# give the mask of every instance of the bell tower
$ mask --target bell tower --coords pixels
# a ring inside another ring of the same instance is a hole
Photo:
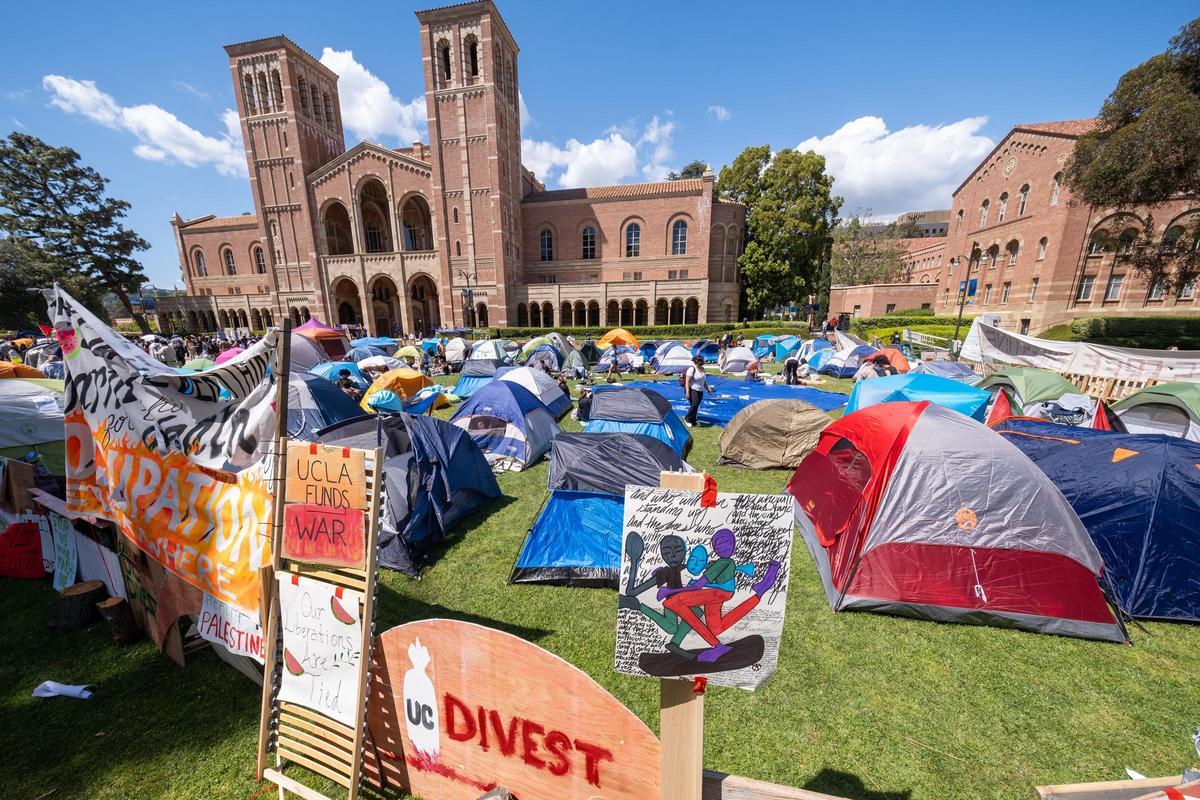
[[[305,176],[342,153],[345,149],[337,85],[338,76],[288,38],[277,36],[227,46],[253,197],[272,290],[278,299],[280,320],[292,308],[306,307],[328,324],[331,320],[314,232],[317,215],[311,205]]]
[[[520,274],[521,209],[520,122],[518,92],[517,45],[492,1],[484,0],[418,12],[431,148],[433,206],[441,272],[439,292],[443,321],[459,325],[505,325],[508,320],[508,289]]]

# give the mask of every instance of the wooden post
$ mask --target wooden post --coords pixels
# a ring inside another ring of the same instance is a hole
[[[661,800],[700,800],[702,791],[704,736],[704,692],[696,692],[692,681],[660,678]],[[705,482],[705,472],[689,473],[661,472],[660,487],[664,488],[703,491]]]
[[[136,623],[130,604],[126,599],[118,597],[111,597],[97,604],[97,608],[104,619],[109,625],[114,642],[120,646],[125,646],[137,640],[141,632]]]
[[[55,613],[49,624],[50,628],[57,630],[63,630],[80,627],[93,621],[100,615],[95,605],[107,597],[107,591],[104,583],[98,580],[75,583],[60,593]]]

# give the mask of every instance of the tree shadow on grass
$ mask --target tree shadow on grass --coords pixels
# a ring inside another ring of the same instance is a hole
[[[802,786],[806,790],[828,794],[849,800],[911,800],[911,790],[905,789],[890,791],[882,791],[866,787],[859,776],[838,770],[824,769]]]
[[[545,629],[523,626],[431,603],[409,596],[401,594],[391,587],[381,583],[378,587],[376,610],[376,636],[393,627],[410,622],[428,619],[448,619],[471,623],[503,631],[531,642],[536,642],[553,632]]]

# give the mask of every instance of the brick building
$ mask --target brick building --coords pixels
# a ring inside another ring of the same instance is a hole
[[[158,315],[168,329],[197,331],[236,327],[265,328],[289,316],[296,324],[311,317],[384,335],[448,326],[527,325],[539,326],[668,324],[738,319],[737,259],[743,245],[746,209],[714,199],[712,170],[694,180],[548,191],[520,162],[518,46],[492,2],[485,0],[418,12],[430,143],[390,149],[367,141],[345,150],[336,75],[283,35],[227,46],[256,211],[238,217],[172,218],[187,296],[160,300]]]

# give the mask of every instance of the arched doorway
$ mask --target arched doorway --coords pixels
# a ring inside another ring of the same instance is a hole
[[[264,329],[261,315],[258,309],[251,309],[250,314],[250,328],[255,331],[260,331]]]
[[[218,318],[219,324],[221,329],[232,327],[228,310],[222,309],[218,313]]]
[[[410,317],[415,331],[424,335],[429,335],[440,326],[440,311],[437,287],[431,278],[427,275],[422,274],[415,277],[410,281],[409,300],[411,310]]]
[[[561,306],[560,319],[560,324],[565,327],[569,327],[573,325],[573,307],[570,302],[564,301]]]
[[[390,216],[387,212],[389,205],[386,189],[380,180],[372,178],[364,182],[359,192],[359,207],[364,249],[368,253],[393,252],[393,241]]]
[[[273,317],[272,312],[268,309],[262,309],[261,312],[262,320],[265,328],[269,328],[274,327]]]
[[[201,328],[199,316],[195,310],[190,310],[188,313],[188,319],[189,331],[193,333],[199,332]]]
[[[683,324],[684,318],[684,304],[681,298],[676,298],[671,302],[669,318],[669,324],[674,325]]]
[[[665,325],[669,324],[669,306],[668,301],[664,298],[660,298],[656,301],[655,308],[655,325]]]
[[[620,305],[615,299],[608,302],[606,312],[606,325],[613,326],[619,325]]]
[[[489,323],[488,316],[488,308],[486,303],[481,302],[476,305],[476,322],[479,327],[488,327]]]
[[[587,325],[591,327],[598,327],[600,324],[600,304],[596,301],[590,301],[587,306]]]
[[[699,302],[696,298],[689,298],[686,304],[684,318],[684,324],[698,324]]]
[[[433,241],[430,210],[427,202],[424,197],[418,194],[414,194],[403,201],[400,209],[401,227],[403,238],[403,250],[408,251],[421,251],[433,249]]]
[[[516,323],[518,327],[524,327],[528,326],[528,309],[525,303],[518,303],[516,311]]]
[[[648,309],[648,305],[647,301],[643,299],[639,299],[636,303],[634,309],[634,326],[643,326],[647,325]]]
[[[620,308],[620,325],[623,327],[628,327],[633,325],[633,303],[629,299],[622,301]]]
[[[354,281],[348,278],[338,278],[332,286],[333,304],[338,325],[360,326],[363,324],[362,306],[358,288]]]
[[[209,310],[205,315],[206,325],[205,330],[210,331],[215,331],[218,329],[217,318],[213,311]]]
[[[583,301],[576,301],[574,308],[574,312],[573,323],[575,326],[582,327],[587,325],[587,307]]]
[[[326,255],[344,255],[353,253],[353,240],[349,215],[344,205],[334,200],[326,206],[322,214],[322,224],[325,234]]]
[[[396,333],[400,333],[401,321],[399,310],[399,293],[395,283],[389,276],[376,276],[370,284],[371,306],[371,320],[374,326],[374,334],[378,336],[391,336]]]
[[[241,309],[236,312],[237,316],[238,326],[242,328],[250,328],[247,313],[244,309]]]
[[[542,326],[549,328],[554,326],[554,314],[553,305],[549,302],[544,302],[542,308]]]
[[[530,306],[530,327],[541,327],[542,324],[541,319],[541,306],[537,303],[532,303]]]
[[[311,315],[310,311],[307,306],[302,306],[299,310],[301,319],[303,322],[307,322],[311,320]]]

